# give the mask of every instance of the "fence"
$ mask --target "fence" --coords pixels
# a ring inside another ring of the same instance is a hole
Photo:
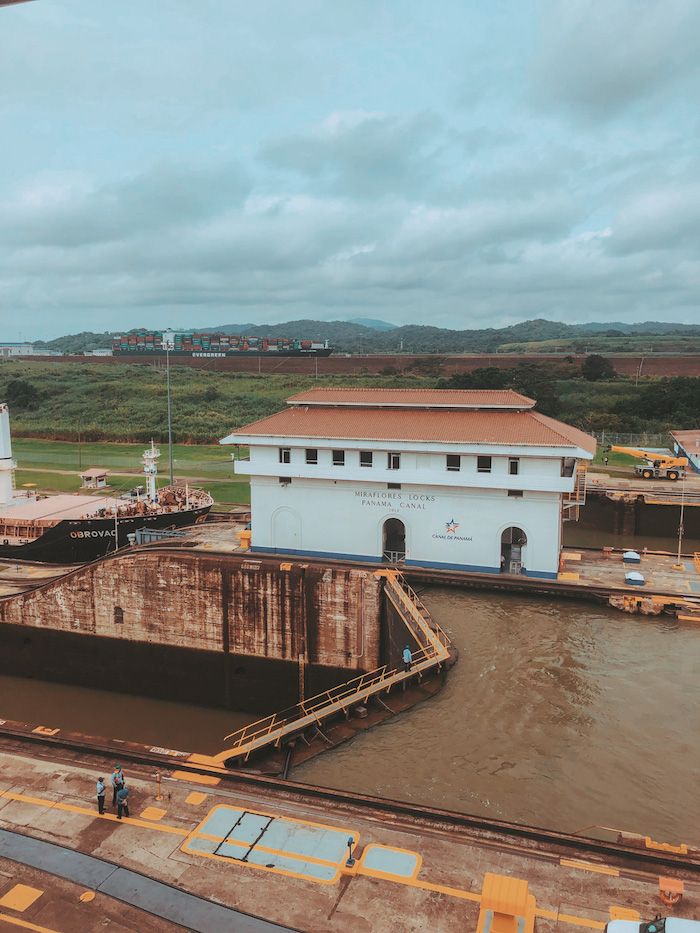
[[[609,445],[624,446],[644,449],[649,447],[667,449],[672,449],[672,439],[668,433],[660,434],[643,433],[641,434],[628,434],[609,432],[592,432],[599,445],[603,447]]]

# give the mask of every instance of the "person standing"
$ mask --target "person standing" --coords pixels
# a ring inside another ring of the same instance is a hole
[[[96,790],[97,794],[98,810],[99,814],[104,814],[105,796],[105,786],[103,777],[98,777],[97,781]]]
[[[412,652],[407,644],[403,652],[403,658],[405,670],[406,672],[410,671],[412,664]]]
[[[117,798],[119,790],[124,786],[125,781],[121,766],[117,765],[112,775],[113,798],[112,805],[113,807],[117,805]]]
[[[124,812],[127,818],[129,816],[128,797],[129,793],[129,789],[124,783],[117,794],[118,814],[116,819],[122,820],[122,812]]]

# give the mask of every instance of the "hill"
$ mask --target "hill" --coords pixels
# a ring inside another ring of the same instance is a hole
[[[217,332],[255,337],[283,337],[319,341],[327,340],[339,352],[359,354],[388,353],[445,354],[516,352],[624,352],[633,346],[628,337],[637,338],[640,342],[634,348],[646,353],[662,348],[680,352],[694,350],[695,344],[682,338],[700,337],[700,325],[647,322],[639,324],[624,324],[619,322],[578,325],[538,319],[500,328],[464,329],[448,329],[425,325],[408,325],[397,327],[378,320],[361,318],[348,321],[320,321],[305,319],[276,324],[234,324],[195,328],[203,332]],[[66,353],[76,353],[111,345],[113,334],[85,332],[35,344]],[[586,337],[595,338],[595,351],[589,348],[594,345]],[[654,337],[662,338],[656,345]]]

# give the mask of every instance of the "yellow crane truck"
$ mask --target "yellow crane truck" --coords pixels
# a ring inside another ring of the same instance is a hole
[[[670,456],[658,451],[649,451],[628,447],[611,445],[605,448],[607,452],[611,451],[623,453],[643,459],[644,463],[635,465],[635,475],[647,479],[666,479],[674,481],[685,476],[685,468],[688,463],[687,458]]]

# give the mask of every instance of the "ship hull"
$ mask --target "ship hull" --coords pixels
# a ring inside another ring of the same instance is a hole
[[[203,357],[226,358],[249,357],[329,357],[334,350],[330,348],[317,349],[263,350],[231,350],[227,351],[215,350],[182,350],[176,349],[169,352],[170,357]],[[144,349],[132,347],[128,349],[113,351],[113,356],[166,357],[166,349]]]
[[[0,560],[25,560],[41,563],[66,564],[91,562],[115,550],[115,518],[87,519],[63,520],[47,530],[43,535],[22,545],[6,544],[0,538]],[[128,535],[141,528],[158,529],[179,529],[203,522],[211,508],[210,504],[198,508],[169,513],[119,518],[118,523],[118,548],[129,545]]]

